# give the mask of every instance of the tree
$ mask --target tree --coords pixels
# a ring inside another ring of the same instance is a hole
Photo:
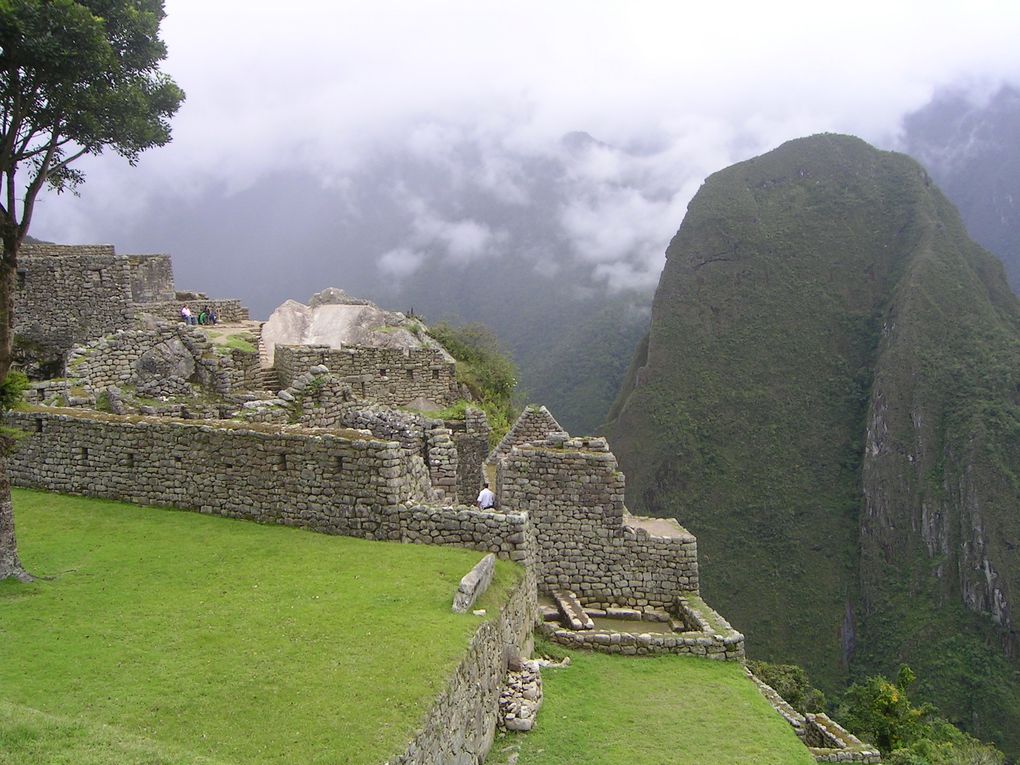
[[[167,50],[157,34],[164,15],[162,0],[0,0],[0,239],[4,248],[0,260],[0,387],[6,382],[11,367],[14,324],[14,288],[19,249],[29,230],[35,203],[43,187],[74,191],[85,177],[72,163],[86,155],[97,155],[110,148],[134,165],[143,150],[170,142],[170,120],[185,96],[171,78],[158,70]],[[4,466],[0,463],[0,580],[9,577],[27,578],[17,554],[9,484]]]
[[[940,716],[934,706],[928,703],[914,706],[908,696],[908,690],[917,678],[905,664],[900,669],[895,684],[880,676],[870,677],[865,682],[852,684],[845,694],[836,715],[839,722],[856,734],[874,743],[882,751],[883,761],[892,765],[1001,765],[1005,758],[997,749],[974,738]]]

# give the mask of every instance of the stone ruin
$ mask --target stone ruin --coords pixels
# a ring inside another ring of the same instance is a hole
[[[524,731],[533,727],[542,693],[538,665],[522,658],[530,653],[533,628],[563,645],[625,655],[681,653],[742,663],[745,639],[700,598],[696,539],[674,520],[633,517],[624,506],[624,478],[604,438],[571,438],[545,407],[529,406],[497,446],[489,450],[490,429],[482,412],[469,408],[464,420],[444,420],[428,412],[462,398],[452,358],[425,334],[420,323],[328,289],[305,306],[290,301],[267,324],[251,326],[252,347],[218,348],[204,329],[175,322],[179,299],[166,256],[117,258],[111,248],[34,247],[19,267],[18,335],[24,347],[57,352],[63,377],[36,382],[30,394],[36,406],[9,414],[7,423],[25,433],[7,466],[14,485],[184,509],[378,540],[463,546],[519,562],[527,572],[496,620],[485,622],[418,733],[394,763],[482,762],[497,726]],[[762,688],[820,761],[877,762],[877,754],[826,718],[791,715]],[[498,510],[480,510],[471,504],[487,471],[494,476]],[[215,301],[224,319],[247,320],[247,311],[235,301]],[[467,603],[484,588],[485,572],[466,577]]]
[[[171,258],[167,255],[143,255],[117,256],[111,245],[75,246],[37,243],[22,245],[19,255],[15,286],[15,351],[17,360],[31,377],[51,377],[60,375],[63,356],[74,346],[132,326],[143,314],[167,321],[177,320],[182,302],[186,300],[215,307],[223,321],[248,320],[248,312],[237,299],[211,300],[201,293],[180,293],[175,288]]]

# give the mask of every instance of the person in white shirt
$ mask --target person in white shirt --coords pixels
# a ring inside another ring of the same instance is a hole
[[[493,509],[495,506],[495,495],[489,488],[489,484],[486,482],[478,495],[477,502],[478,507],[483,510],[488,509]]]

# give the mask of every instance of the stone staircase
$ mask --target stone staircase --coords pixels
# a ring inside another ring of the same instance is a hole
[[[576,595],[572,591],[558,589],[551,593],[564,623],[570,630],[594,630],[594,622],[584,610]]]
[[[263,338],[262,332],[263,324],[259,324],[258,349],[260,362],[259,383],[261,389],[275,393],[281,389],[279,374],[278,370],[271,364],[269,353]]]

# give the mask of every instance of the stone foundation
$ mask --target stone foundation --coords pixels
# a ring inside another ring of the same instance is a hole
[[[745,657],[743,635],[731,627],[728,622],[695,595],[691,594],[678,598],[671,613],[681,618],[685,624],[684,631],[654,631],[642,628],[642,620],[633,620],[633,627],[611,630],[599,629],[596,622],[595,629],[570,629],[546,621],[538,630],[552,641],[571,648],[595,650],[604,653],[627,655],[677,654],[700,656],[710,659],[742,662]]]

